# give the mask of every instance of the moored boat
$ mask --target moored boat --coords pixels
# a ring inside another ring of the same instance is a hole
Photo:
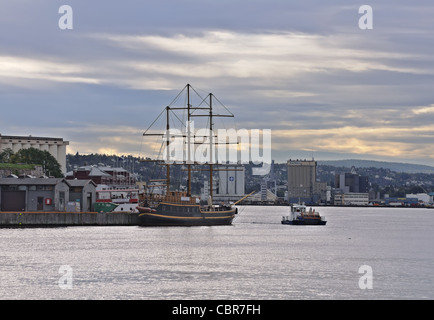
[[[187,197],[185,192],[171,192],[169,197],[162,201],[155,207],[138,207],[140,225],[145,226],[201,226],[224,225],[230,225],[232,221],[237,213],[237,208],[233,205],[203,206],[195,202],[197,197]]]
[[[219,171],[214,166],[213,151],[215,147],[213,128],[213,117],[234,117],[229,111],[225,114],[221,113],[215,114],[213,110],[213,94],[209,94],[206,99],[201,99],[201,105],[195,107],[191,106],[190,93],[191,87],[188,83],[185,88],[187,99],[187,107],[175,107],[169,106],[165,107],[166,115],[166,131],[162,133],[148,133],[149,127],[143,136],[160,136],[162,139],[167,158],[163,160],[143,160],[159,162],[166,166],[166,175],[164,179],[157,179],[150,182],[159,182],[163,184],[155,185],[149,184],[148,189],[137,209],[139,213],[139,225],[144,226],[201,226],[230,225],[237,213],[236,204],[243,200],[247,196],[233,203],[222,203],[218,205],[213,203],[213,171]],[[204,165],[208,167],[205,171],[209,171],[209,197],[206,205],[201,204],[198,197],[192,196],[191,187],[191,179],[192,166],[197,164],[190,156],[194,153],[195,143],[193,138],[205,138],[209,143],[209,159]],[[187,191],[170,191],[171,185],[170,169],[171,165],[182,165],[187,167],[188,176],[187,181]],[[171,116],[175,110],[187,110],[187,120],[184,133],[171,136]],[[184,153],[188,158],[181,161],[173,161],[169,156],[172,137],[186,137]],[[191,117],[208,117],[209,130],[207,135],[201,137],[193,131]],[[161,188],[162,194],[153,193],[151,189],[156,187]]]

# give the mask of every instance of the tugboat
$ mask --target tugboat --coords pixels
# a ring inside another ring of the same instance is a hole
[[[281,223],[291,225],[326,225],[325,217],[320,216],[319,212],[318,212],[311,208],[307,212],[307,207],[303,204],[292,204],[291,207],[291,212],[289,216],[283,216]]]
[[[251,194],[244,197],[234,203],[221,203],[217,205],[213,203],[213,170],[217,171],[220,169],[214,169],[213,148],[219,142],[214,142],[213,117],[235,117],[225,106],[227,113],[214,114],[213,109],[213,99],[214,95],[210,93],[207,98],[203,99],[199,106],[192,106],[190,99],[191,90],[198,94],[188,83],[174,101],[179,97],[185,89],[187,95],[187,107],[166,106],[165,110],[166,116],[166,131],[162,133],[148,133],[149,127],[143,136],[160,136],[163,140],[168,161],[160,160],[142,160],[158,162],[166,167],[166,179],[158,179],[149,181],[163,183],[157,186],[161,188],[162,193],[147,192],[143,195],[142,200],[137,209],[140,213],[138,217],[140,226],[200,226],[231,225],[237,211],[236,205]],[[206,165],[208,168],[199,171],[209,171],[209,196],[206,204],[201,204],[199,198],[191,195],[191,179],[192,165],[199,164],[189,157],[192,153],[190,149],[194,150],[195,138],[202,138],[209,143],[209,158]],[[170,134],[170,124],[174,122],[171,116],[175,110],[187,110],[185,132],[177,135],[186,139],[184,152],[189,158],[185,160],[169,161],[170,144],[174,136]],[[187,168],[188,175],[187,182],[187,191],[171,191],[171,179],[170,168],[174,165],[180,165]],[[209,136],[200,137],[194,133],[191,127],[191,117],[209,117],[208,128]],[[157,185],[148,185],[151,189]]]

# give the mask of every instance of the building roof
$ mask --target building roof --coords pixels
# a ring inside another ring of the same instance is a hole
[[[89,176],[95,177],[102,176],[111,177],[111,175],[105,172],[99,168],[95,167],[92,167],[90,171]]]
[[[104,177],[102,176],[108,177],[112,177],[112,175],[106,172],[120,173],[118,172],[129,172],[123,168],[115,168],[103,166],[99,166],[99,167],[91,165],[92,166],[83,166],[78,168],[77,171],[87,171],[89,172],[89,176],[94,177]],[[74,176],[73,171],[71,171],[66,174],[68,176]]]
[[[0,185],[57,185],[58,183],[65,182],[68,186],[73,187],[83,187],[90,184],[96,187],[97,185],[91,180],[67,180],[63,178],[20,178],[11,177],[7,178],[0,178]]]
[[[100,167],[98,168],[104,171],[121,172],[126,172],[128,171],[121,167]]]
[[[17,139],[33,141],[38,140],[56,141],[63,142],[63,138],[42,137],[32,136],[31,135],[27,136],[19,136],[1,135],[0,133],[0,139]]]
[[[16,178],[12,177],[10,178],[0,178],[0,185],[55,185],[65,179],[61,178]]]
[[[66,180],[66,182],[69,186],[74,187],[83,187],[89,184],[93,184],[96,188],[97,185],[91,180],[80,180],[77,179],[73,180]]]

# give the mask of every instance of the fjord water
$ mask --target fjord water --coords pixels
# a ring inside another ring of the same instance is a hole
[[[328,222],[326,226],[293,226],[280,224],[281,217],[288,214],[288,207],[245,206],[240,208],[232,226],[204,227],[84,227],[21,229],[0,229],[0,299],[279,299],[434,299],[434,209],[354,208],[317,207]],[[359,280],[368,274],[359,273],[360,266],[369,266],[372,270],[372,289],[360,289]],[[68,266],[69,288],[62,285],[65,273],[61,266]]]

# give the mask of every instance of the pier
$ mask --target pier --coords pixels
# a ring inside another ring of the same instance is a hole
[[[56,227],[79,226],[131,226],[138,225],[138,213],[124,212],[51,212],[0,212],[0,228],[29,227]]]

